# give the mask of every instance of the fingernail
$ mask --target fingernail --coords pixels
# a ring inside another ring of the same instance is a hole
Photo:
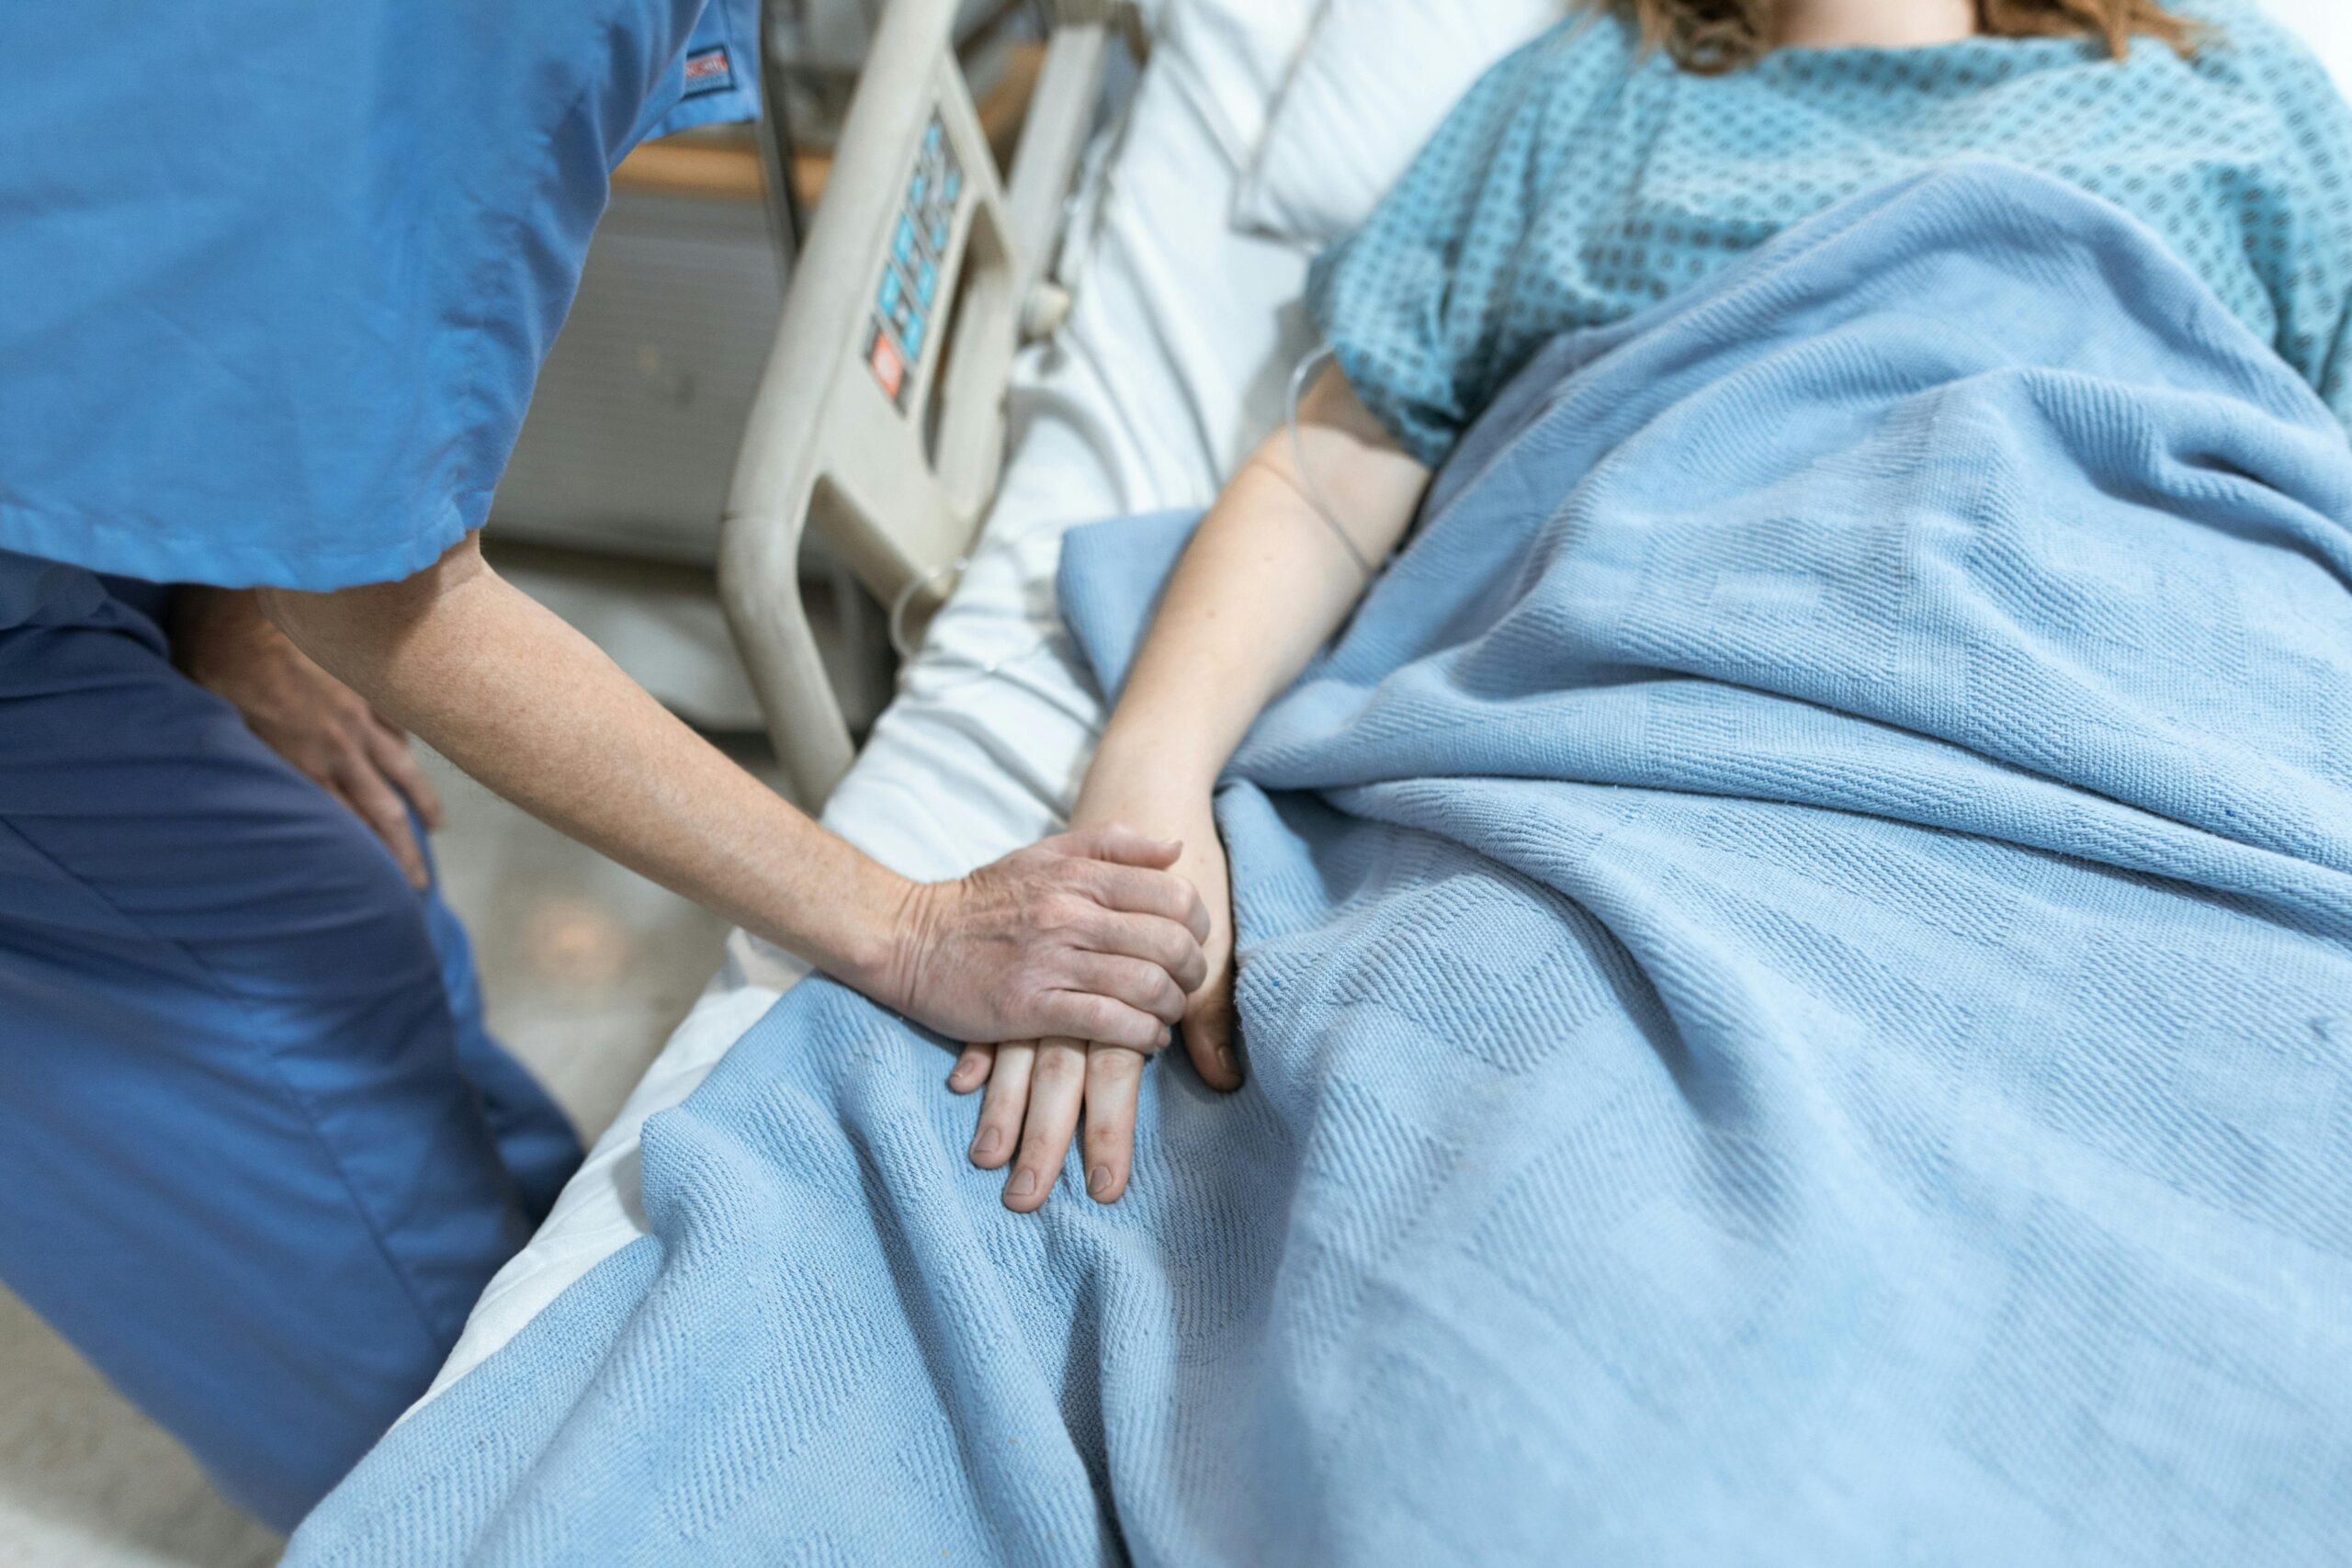
[[[1037,1179],[1035,1172],[1023,1168],[1015,1175],[1011,1187],[1011,1193],[1016,1197],[1028,1197],[1035,1191]]]
[[[1098,1165],[1093,1168],[1089,1177],[1088,1189],[1091,1194],[1099,1197],[1109,1189],[1111,1182],[1111,1173],[1107,1166]]]
[[[1002,1138],[1001,1131],[993,1127],[982,1132],[976,1145],[976,1152],[982,1156],[992,1156],[1001,1145]]]
[[[1216,1056],[1222,1070],[1228,1075],[1238,1074],[1238,1066],[1235,1054],[1230,1046],[1218,1046]]]

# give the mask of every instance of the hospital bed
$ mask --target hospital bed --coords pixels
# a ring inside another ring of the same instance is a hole
[[[1238,231],[1231,220],[1238,188],[1315,0],[1196,0],[1059,4],[1048,62],[1009,186],[998,186],[948,44],[956,0],[892,0],[842,138],[834,178],[795,280],[737,473],[722,545],[722,588],[752,680],[795,788],[834,829],[904,874],[931,881],[958,874],[1054,831],[1073,798],[1104,711],[1055,615],[1054,577],[1066,528],[1103,518],[1208,502],[1227,472],[1280,418],[1289,373],[1313,344],[1298,303],[1309,252]],[[574,1280],[648,1230],[638,1197],[639,1134],[647,1118],[682,1101],[807,966],[738,931],[720,972],[662,1052],[531,1243],[488,1286],[427,1401],[498,1349]],[[912,651],[893,701],[859,752],[827,685],[798,597],[795,562],[803,527],[818,529],[886,605]],[[2308,31],[2342,82],[2352,80],[2352,40],[2332,5],[2279,0],[2271,7]],[[1095,128],[1099,83],[1123,38],[1148,50],[1148,65],[1120,113]],[[912,339],[882,280],[888,265],[905,280],[938,267]]]
[[[1012,180],[998,187],[947,42],[954,0],[896,0],[886,14],[788,301],[737,476],[722,546],[722,591],[786,771],[803,802],[822,802],[825,823],[903,874],[930,881],[954,876],[1053,832],[1074,795],[1103,711],[1053,614],[1060,535],[1076,523],[1210,501],[1229,468],[1279,420],[1289,370],[1309,344],[1297,302],[1308,257],[1300,248],[1234,232],[1227,219],[1259,116],[1278,84],[1257,0],[1178,0],[1138,10],[1063,6]],[[427,1399],[492,1355],[567,1286],[641,1234],[637,1152],[643,1122],[687,1097],[736,1039],[808,971],[797,960],[738,931],[718,976],[644,1076],[532,1242],[490,1283]],[[820,529],[921,648],[903,668],[899,694],[854,756],[799,602],[796,557],[802,525]],[[894,396],[873,367],[880,274],[919,162],[933,196],[949,151],[960,178],[935,300],[964,291],[944,331],[930,321]],[[1095,125],[1102,75],[1129,38],[1148,50],[1148,66],[1115,117]]]

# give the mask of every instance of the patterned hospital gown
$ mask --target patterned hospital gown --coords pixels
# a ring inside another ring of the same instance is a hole
[[[1355,390],[1415,457],[1434,468],[1506,382],[1555,333],[1615,321],[1699,280],[1791,224],[1864,190],[1957,158],[2006,159],[2075,183],[2131,211],[2164,236],[2224,301],[2352,424],[2347,309],[2352,307],[2352,113],[2303,45],[2240,0],[2183,0],[2171,9],[2209,28],[2194,59],[2143,39],[2120,62],[2093,39],[1987,38],[1908,50],[1791,48],[1726,76],[1697,76],[1639,47],[1630,28],[1612,16],[1567,22],[1496,66],[1463,101],[1363,229],[1319,258],[1309,278],[1308,305]]]

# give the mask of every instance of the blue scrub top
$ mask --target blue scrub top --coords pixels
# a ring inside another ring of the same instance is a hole
[[[0,626],[23,623],[81,578],[55,565],[154,581],[326,590],[413,574],[483,521],[543,359],[570,306],[615,164],[644,136],[757,115],[758,0],[247,0],[230,5],[0,5]]]

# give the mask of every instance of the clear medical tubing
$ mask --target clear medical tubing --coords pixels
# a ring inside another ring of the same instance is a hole
[[[1368,583],[1374,578],[1377,570],[1338,520],[1335,512],[1308,462],[1302,435],[1300,410],[1305,389],[1316,371],[1335,359],[1335,351],[1327,344],[1304,357],[1293,372],[1288,388],[1286,420],[1295,463],[1308,500]]]

